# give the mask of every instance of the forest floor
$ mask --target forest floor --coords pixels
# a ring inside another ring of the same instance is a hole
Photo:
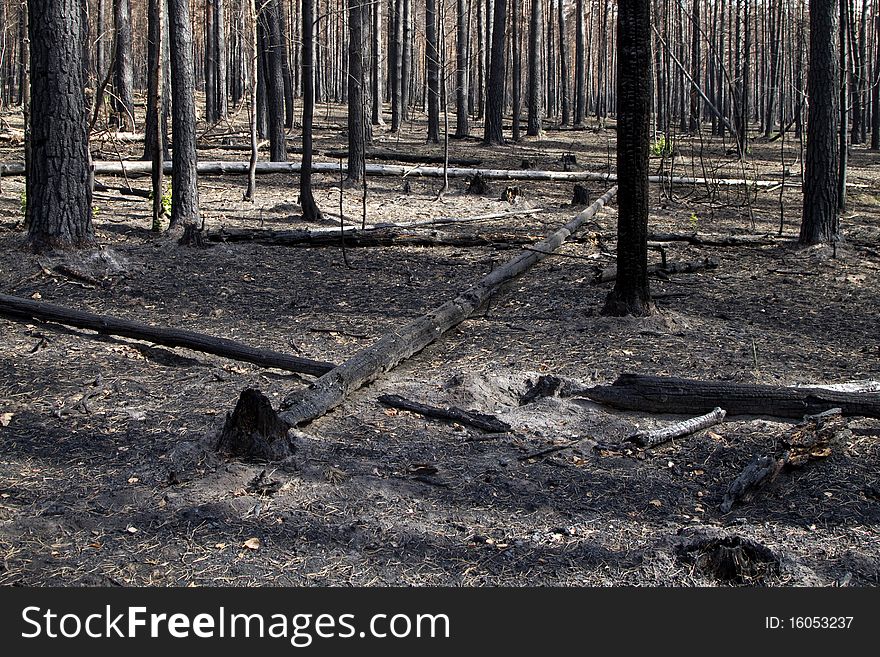
[[[796,247],[802,196],[797,186],[766,190],[652,185],[651,230],[680,233],[776,236],[783,212],[783,238],[761,245],[710,247],[674,242],[665,246],[668,261],[718,260],[718,268],[652,279],[659,312],[645,319],[603,317],[599,312],[611,285],[591,282],[615,248],[616,206],[612,203],[573,239],[510,286],[485,309],[297,434],[295,459],[282,465],[206,460],[185,478],[175,473],[175,448],[215,437],[243,388],[256,387],[276,404],[311,378],[181,349],[174,350],[55,325],[0,320],[0,585],[578,585],[880,585],[880,419],[849,418],[850,438],[833,455],[781,476],[726,514],[718,509],[726,489],[753,457],[771,453],[794,420],[735,416],[710,430],[648,450],[602,451],[593,447],[681,417],[617,411],[577,398],[544,397],[521,405],[520,398],[539,374],[564,375],[590,384],[609,383],[624,372],[783,385],[876,382],[880,377],[880,191],[880,154],[856,146],[850,162],[850,201],[837,247]],[[490,235],[491,246],[348,248],[348,267],[339,247],[284,247],[245,242],[189,249],[151,232],[148,200],[96,192],[98,249],[82,254],[33,255],[25,247],[20,209],[23,178],[3,178],[0,196],[0,291],[99,313],[194,330],[324,361],[341,362],[388,331],[450,299],[523,247],[504,243],[511,236],[539,239],[574,216],[571,182],[492,182],[484,195],[468,194],[466,180],[457,178],[440,201],[438,179],[369,178],[366,206],[369,224],[536,209],[542,212],[442,227],[444,234]],[[581,131],[550,129],[541,137],[487,150],[476,139],[450,142],[452,156],[482,158],[484,167],[562,170],[562,154],[576,154],[574,169],[607,172],[614,159],[614,124]],[[199,183],[206,228],[312,228],[298,217],[296,176],[259,176],[256,203],[243,202],[244,177],[204,176]],[[676,138],[676,172],[780,180],[783,151],[790,183],[800,174],[799,144],[755,140],[745,166],[726,153],[728,144],[704,136],[704,157],[690,161],[700,139]],[[494,414],[512,426],[510,434],[495,435],[381,406],[376,397],[386,393]],[[425,124],[416,120],[397,137],[377,130],[378,146],[406,153],[443,153],[424,144]],[[345,148],[342,107],[319,116],[316,149]],[[314,186],[329,227],[338,222],[340,189],[336,176],[319,175]],[[742,546],[729,569],[694,550],[708,536]],[[362,189],[342,189],[343,212],[355,224],[361,220]],[[200,152],[201,159],[246,159],[247,153],[216,148]],[[6,143],[0,160],[21,161],[21,146]],[[507,184],[520,187],[515,202],[500,199]],[[120,151],[135,158],[142,146],[128,143]],[[593,199],[604,191],[603,183],[588,183]],[[86,270],[93,281],[59,273]],[[147,191],[150,182],[142,176],[130,184]],[[103,157],[115,159],[114,146],[106,142]],[[550,446],[570,447],[530,458]]]

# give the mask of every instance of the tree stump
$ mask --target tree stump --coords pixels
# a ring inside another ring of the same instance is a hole
[[[481,173],[477,173],[470,179],[468,189],[469,194],[481,195],[486,193],[488,190],[488,185],[485,178]]]
[[[519,198],[521,194],[519,186],[509,186],[505,188],[505,189],[500,198],[500,200],[505,201],[509,203],[513,203]]]
[[[573,194],[572,205],[590,205],[590,197],[589,190],[584,186],[579,184],[574,186]]]
[[[217,441],[216,451],[226,456],[242,458],[247,460],[280,461],[292,456],[295,449],[288,435],[288,426],[280,420],[267,397],[257,390],[249,388],[243,391],[232,414],[227,414],[226,421]]]
[[[535,165],[534,161],[528,158],[523,158],[521,162],[521,169],[526,170],[534,169]]]

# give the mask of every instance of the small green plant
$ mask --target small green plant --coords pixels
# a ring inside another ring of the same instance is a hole
[[[26,215],[27,209],[27,198],[26,191],[22,191],[20,197],[20,208],[22,216]]]
[[[651,154],[657,157],[666,157],[672,155],[674,148],[674,142],[664,135],[660,135],[651,145]]]
[[[697,228],[699,222],[699,218],[697,214],[696,213],[692,211],[689,218],[689,221],[692,228],[695,229]]]
[[[172,207],[172,193],[170,188],[165,190],[161,199],[161,206],[162,208],[161,213],[166,216],[170,216]],[[153,198],[153,192],[151,191],[148,198],[152,204]]]
[[[100,206],[93,206],[92,209],[93,218],[97,218],[99,216],[100,212]]]

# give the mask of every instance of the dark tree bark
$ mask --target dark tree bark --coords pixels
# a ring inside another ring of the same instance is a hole
[[[838,211],[843,212],[846,208],[846,186],[848,159],[848,77],[848,56],[848,25],[847,0],[839,0],[839,37],[838,41],[839,63],[839,83],[840,81],[838,107],[839,113],[837,197]]]
[[[384,89],[381,63],[383,52],[383,28],[382,13],[383,1],[373,3],[372,14],[371,66],[371,82],[372,86],[371,101],[371,124],[379,126],[385,125],[382,113],[382,106],[384,95]]]
[[[648,154],[651,112],[651,16],[649,0],[629,0],[620,4],[618,11],[617,54],[617,93],[618,103],[617,148],[618,199],[617,281],[605,304],[603,314],[618,316],[630,315],[645,316],[654,311],[649,291],[647,257],[648,190]]]
[[[402,73],[401,102],[401,120],[404,121],[409,117],[409,106],[411,97],[413,58],[413,0],[403,0],[403,50]]]
[[[107,58],[106,35],[105,33],[107,20],[107,15],[106,6],[107,0],[98,0],[97,11],[96,57],[96,64],[97,78],[100,82],[106,74],[107,68]]]
[[[531,0],[531,15],[529,35],[528,62],[528,119],[527,136],[538,136],[541,131],[542,108],[541,103],[542,96],[541,73],[541,55],[542,49],[540,37],[541,27],[543,23],[542,8],[542,0]]]
[[[548,0],[548,8],[546,24],[547,36],[544,52],[546,67],[546,104],[548,117],[553,117],[558,116],[556,67],[555,56],[556,51],[555,40],[555,14],[553,6],[553,0]]]
[[[575,31],[576,35],[575,54],[575,100],[574,123],[579,126],[584,122],[586,110],[586,88],[585,43],[585,17],[584,0],[577,0],[576,9],[576,22]]]
[[[392,81],[392,111],[391,132],[396,132],[400,129],[403,119],[404,112],[403,107],[403,55],[404,51],[403,44],[403,0],[396,0],[394,7],[393,23],[394,27],[391,54],[393,74]]]
[[[838,163],[838,106],[839,72],[837,67],[835,36],[837,32],[837,0],[810,0],[810,64],[807,83],[809,108],[807,129],[808,133],[805,160],[803,211],[800,232],[800,243],[805,245],[831,241],[838,233],[838,196],[837,185]]]
[[[521,24],[521,0],[510,0],[511,16],[511,38],[512,80],[512,138],[515,143],[521,140],[522,94]]]
[[[163,84],[159,85],[163,87],[158,94],[156,90],[157,79],[154,73],[159,70],[161,83],[165,80],[164,70],[165,68],[163,40],[165,4],[164,0],[149,0],[148,7],[147,59],[148,83],[147,109],[145,123],[145,134],[143,160],[152,160],[157,147],[157,139],[164,160],[170,160],[167,135],[168,128],[166,114],[167,110],[166,91]],[[157,129],[157,120],[161,122],[161,131]],[[157,50],[155,44],[163,46]],[[157,99],[161,106],[157,109]]]
[[[875,58],[872,88],[871,137],[871,150],[880,150],[880,82],[876,79],[880,71],[880,12],[875,16],[874,35],[874,46]]]
[[[210,125],[219,121],[219,107],[217,101],[217,61],[218,57],[216,37],[216,0],[205,0],[204,47],[205,45],[204,58],[205,92],[205,105],[206,109],[205,118]]]
[[[362,181],[366,144],[368,140],[366,116],[365,79],[365,55],[366,43],[365,32],[368,26],[367,22],[369,9],[366,0],[348,0],[349,21],[348,84],[348,164],[347,177],[350,182]]]
[[[469,87],[470,51],[470,37],[468,27],[468,17],[466,0],[457,0],[456,45],[456,129],[455,136],[460,139],[469,136],[470,127],[468,109]]]
[[[440,74],[438,40],[438,20],[436,0],[425,0],[426,14],[426,21],[425,28],[426,40],[425,63],[427,75],[428,107],[428,125],[427,142],[432,143],[439,143],[440,115],[439,78]]]
[[[117,125],[123,130],[134,131],[133,72],[132,51],[131,12],[129,0],[114,0],[114,17],[116,28],[115,83],[115,94],[114,105]]]
[[[216,68],[216,100],[218,115],[218,120],[226,117],[228,110],[228,78],[226,56],[227,43],[226,38],[226,28],[225,23],[226,17],[225,4],[224,0],[215,0],[215,28],[214,39],[216,46],[217,63]]]
[[[199,226],[199,202],[196,137],[196,115],[194,98],[195,76],[193,57],[193,40],[189,0],[169,0],[168,6],[170,35],[172,95],[173,116],[172,121],[173,154],[172,191],[172,210],[169,230],[175,233],[187,234]]]
[[[301,56],[303,93],[302,126],[302,140],[303,152],[300,176],[300,202],[304,220],[311,221],[318,221],[322,219],[322,214],[315,201],[312,188],[311,175],[313,148],[313,120],[315,100],[314,75],[314,33],[315,29],[314,12],[314,0],[302,0],[302,52]]]
[[[700,41],[701,37],[700,28],[700,0],[692,0],[691,72],[692,84],[690,92],[690,115],[689,128],[692,133],[696,133],[699,129],[701,118],[701,99],[697,90],[701,84],[701,54]]]
[[[568,57],[567,34],[563,0],[558,0],[559,40],[560,72],[561,114],[561,121],[563,126],[569,125],[571,119],[570,112],[569,87],[568,78]]]
[[[505,66],[506,16],[507,0],[495,0],[493,23],[492,44],[490,57],[491,61],[488,78],[484,128],[484,143],[488,145],[499,145],[504,143],[503,130],[504,90]]]
[[[276,0],[277,4],[278,30],[279,28],[277,50],[281,65],[283,84],[284,126],[289,129],[294,127],[294,87],[293,72],[291,67],[288,40],[290,33],[286,9],[283,0]]]
[[[256,170],[258,155],[258,137],[257,98],[258,92],[257,73],[259,58],[257,17],[256,0],[245,0],[247,14],[245,21],[249,38],[245,40],[248,46],[248,54],[250,62],[249,105],[250,157],[248,171],[248,183],[243,197],[244,201],[254,201],[256,188]]]
[[[259,26],[264,35],[263,42],[267,45],[262,55],[266,75],[266,95],[268,136],[270,141],[270,160],[274,162],[283,162],[287,160],[287,155],[285,138],[284,81],[281,43],[282,39],[279,12],[279,0],[270,0],[264,4],[261,12]]]
[[[27,173],[26,185],[28,240],[33,249],[76,248],[90,244],[94,237],[92,222],[92,199],[87,116],[84,94],[83,69],[81,65],[82,45],[81,13],[79,0],[28,0],[28,36],[30,41],[31,95],[31,159]]]

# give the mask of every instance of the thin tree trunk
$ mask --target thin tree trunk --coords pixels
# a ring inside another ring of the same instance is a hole
[[[427,74],[428,108],[428,121],[427,142],[432,143],[439,143],[440,104],[439,89],[440,77],[439,61],[437,0],[425,0],[426,14],[425,32],[426,36],[425,65]]]
[[[382,116],[382,105],[384,96],[381,61],[383,53],[383,40],[382,36],[383,30],[382,13],[383,1],[373,2],[372,13],[371,68],[372,95],[371,102],[371,121],[373,125],[382,126],[386,125]]]
[[[302,138],[303,152],[300,176],[300,203],[303,214],[303,219],[307,221],[319,221],[323,218],[322,214],[315,201],[312,188],[311,174],[313,143],[313,121],[315,102],[314,73],[314,42],[315,22],[313,17],[315,0],[302,0],[302,53],[301,57],[302,67],[303,93],[302,126]]]
[[[468,17],[466,0],[457,0],[456,47],[456,131],[455,136],[460,139],[467,137],[470,130],[468,108],[468,100],[470,95],[469,84],[469,71],[470,67]]]
[[[367,25],[367,0],[348,0],[349,21],[348,80],[348,162],[347,179],[351,182],[360,182],[362,178],[367,137],[366,132],[365,101],[365,78],[364,55],[366,43],[365,32]]]
[[[585,19],[584,0],[577,0],[576,7],[576,19],[575,33],[576,37],[575,52],[575,100],[574,123],[582,126],[586,113],[586,92],[585,41]]]
[[[543,23],[542,8],[542,0],[531,0],[531,19],[530,23],[528,65],[529,71],[528,94],[528,119],[527,136],[538,136],[541,132],[542,106],[541,63],[541,56],[542,50],[540,37],[541,27]]]
[[[257,102],[257,73],[259,53],[258,46],[256,0],[246,0],[248,14],[247,21],[249,37],[248,42],[251,74],[249,82],[249,119],[251,152],[249,164],[247,189],[244,194],[244,201],[255,201],[256,177],[256,170],[258,155]]]
[[[571,119],[570,114],[569,88],[568,77],[568,58],[567,35],[564,7],[563,0],[558,0],[559,40],[560,71],[561,111],[562,115],[561,120],[563,126],[569,125]]]
[[[172,208],[169,230],[178,233],[188,234],[192,229],[197,229],[199,224],[199,202],[196,137],[196,115],[194,98],[195,76],[193,57],[193,39],[190,14],[189,0],[169,0],[169,16],[172,78],[172,105],[173,111],[172,134],[173,141]]]
[[[114,0],[114,15],[116,28],[115,87],[114,91],[115,95],[116,123],[121,130],[134,131],[135,127],[134,116],[132,47],[131,12],[129,0]]]

